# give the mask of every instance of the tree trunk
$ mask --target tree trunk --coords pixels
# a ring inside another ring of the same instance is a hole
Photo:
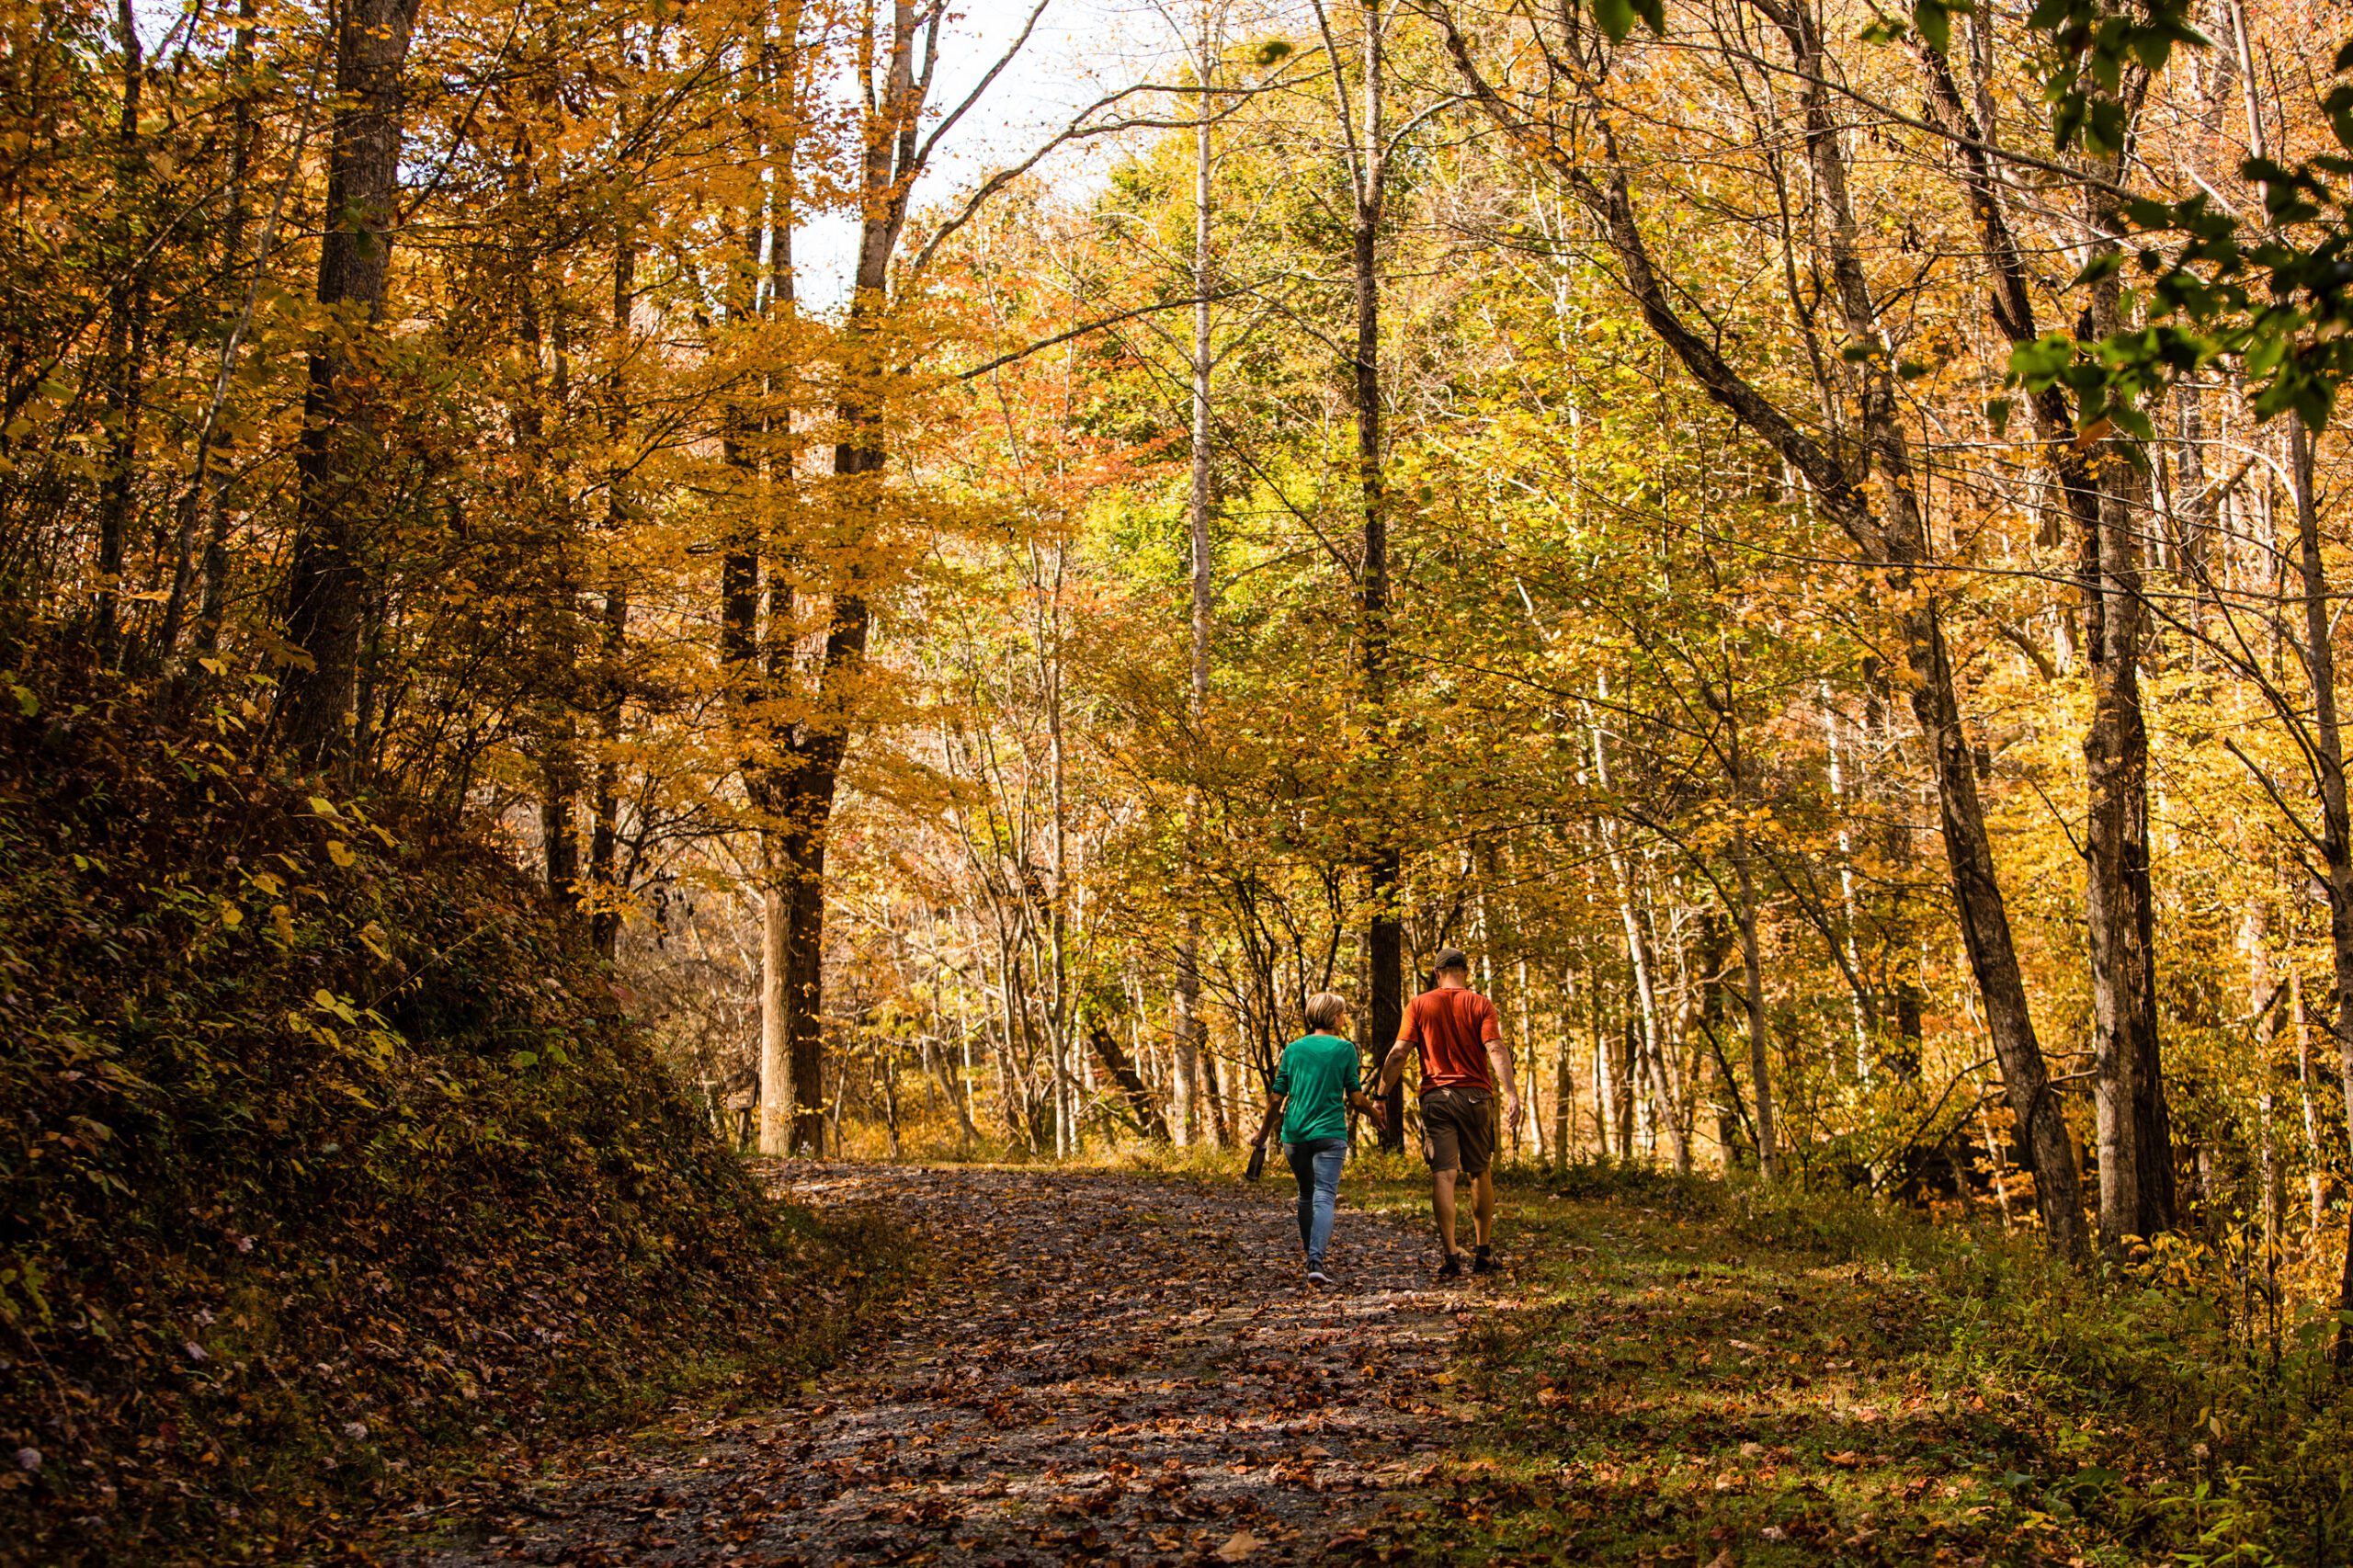
[[[1177,973],[1171,1011],[1172,1051],[1174,1061],[1172,1101],[1174,1142],[1180,1147],[1188,1146],[1199,1137],[1199,1108],[1201,1098],[1201,1042],[1199,963],[1200,922],[1198,914],[1188,911],[1184,917],[1183,934],[1177,955]]]
[[[547,886],[550,896],[559,908],[574,908],[580,898],[579,844],[575,830],[577,782],[570,746],[562,744],[554,749],[544,770],[544,790],[541,803],[541,828]]]
[[[102,665],[115,661],[125,566],[125,548],[133,505],[145,338],[143,269],[124,265],[108,289],[107,376],[108,481],[100,505],[97,569],[99,578],[93,627],[95,653]],[[128,208],[136,172],[144,61],[132,0],[119,0],[117,27],[121,49],[121,88],[116,153],[116,190]],[[138,233],[130,210],[124,210],[126,244],[137,243]]]
[[[2288,426],[2305,628],[2302,653],[2312,689],[2312,721],[2307,753],[2322,810],[2321,850],[2330,912],[2332,965],[2337,994],[2335,1029],[2347,1098],[2348,1126],[2353,1126],[2353,819],[2349,819],[2344,754],[2335,684],[2329,588],[2323,558],[2314,493],[2314,437],[2296,415],[2289,414]],[[2348,1228],[2333,1354],[2339,1371],[2353,1370],[2353,1205],[2348,1205]]]
[[[1195,131],[1193,290],[1190,394],[1191,456],[1188,516],[1190,589],[1188,711],[1197,743],[1204,743],[1214,612],[1213,559],[1210,526],[1214,496],[1212,386],[1214,361],[1211,287],[1214,274],[1213,131],[1214,96],[1222,47],[1222,11],[1202,0],[1195,66],[1200,89]],[[1196,1108],[1200,1088],[1200,917],[1189,908],[1184,915],[1172,1021],[1176,1063],[1172,1101],[1175,1143],[1185,1147],[1197,1137]],[[1188,821],[1198,818],[1198,800]]]
[[[1779,1154],[1754,885],[1745,829],[1736,831],[1733,842],[1733,858],[1739,900],[1736,915],[1745,973],[1744,994],[1748,1027],[1754,1099],[1754,1124],[1761,1175],[1768,1180],[1778,1180],[1781,1173]]]
[[[2086,640],[2095,690],[2094,716],[2085,740],[2088,807],[2086,839],[2087,926],[2091,960],[2102,1133],[2101,1224],[2103,1244],[2115,1249],[2126,1234],[2148,1236],[2173,1227],[2175,1206],[2170,1127],[2161,1071],[2154,967],[2154,902],[2149,864],[2147,793],[2148,740],[2137,681],[2144,624],[2139,531],[2148,498],[2147,482],[2128,442],[2103,442],[2097,460],[2097,530],[2084,548]],[[2104,334],[2124,324],[2113,277],[2097,289],[2094,314]],[[2102,233],[2117,232],[2112,213],[2095,219]],[[2108,1160],[2111,1141],[2120,1167],[2111,1181]]]
[[[1209,1141],[1222,1146],[1230,1145],[1233,1140],[1225,1087],[1221,1081],[1220,1064],[1214,1051],[1208,1049],[1206,1040],[1200,1059],[1206,1112],[1205,1126]]]
[[[1564,1169],[1571,1160],[1572,1110],[1574,1100],[1574,1084],[1570,1063],[1571,1043],[1574,1037],[1574,984],[1572,972],[1564,968],[1562,974],[1561,1003],[1555,1067],[1555,1095],[1552,1111],[1552,1144],[1559,1165]]]
[[[761,888],[759,1100],[761,1108],[757,1146],[763,1155],[780,1156],[792,1153],[791,1080],[786,993],[790,963],[787,901],[774,867],[766,868]]]
[[[1634,1147],[1636,1096],[1634,1065],[1642,1054],[1640,1021],[1631,1014],[1613,1036],[1611,1040],[1609,1101],[1615,1126],[1618,1157],[1630,1162]]]
[[[621,922],[620,902],[627,891],[618,885],[620,744],[628,690],[627,653],[629,595],[625,574],[617,566],[608,565],[601,615],[597,714],[598,757],[595,773],[587,875],[596,900],[591,920],[592,939],[598,954],[609,962],[615,956]],[[628,424],[620,372],[633,312],[635,246],[625,224],[616,238],[610,324],[617,348],[608,395],[608,437],[618,458]],[[608,476],[607,533],[616,541],[629,519],[626,472],[619,465]]]
[[[1112,1033],[1097,1020],[1088,1029],[1088,1040],[1119,1087],[1144,1136],[1155,1142],[1169,1142],[1169,1129],[1149,1088],[1131,1060]]]
[[[2308,1199],[2307,1253],[2317,1253],[2325,1220],[2326,1174],[2319,1120],[2312,1088],[2312,1065],[2307,1016],[2298,971],[2291,966],[2289,977],[2290,1017],[2296,1044],[2298,1081],[2306,1149]]]
[[[156,646],[159,658],[169,661],[176,653],[192,594],[199,601],[197,642],[201,653],[216,648],[227,573],[224,483],[210,479],[221,408],[226,397],[230,368],[250,316],[282,203],[272,213],[244,292],[244,302],[222,348],[210,403],[198,434],[193,471],[176,521],[173,573]],[[224,70],[224,84],[232,99],[228,184],[221,245],[230,277],[242,256],[250,210],[250,179],[257,131],[251,76],[258,0],[239,0],[238,17]],[[200,530],[205,534],[199,586],[197,543]]]
[[[363,522],[373,422],[367,344],[381,315],[399,207],[404,74],[418,0],[341,0],[336,29],[336,85],[324,210],[332,225],[322,237],[316,299],[335,319],[311,357],[303,427],[297,452],[297,512],[286,602],[289,641],[307,656],[285,671],[280,704],[285,742],[300,765],[316,768],[340,760],[346,747],[369,574]]]
[[[790,1147],[793,1153],[815,1156],[824,1152],[824,1130],[825,1121],[824,1058],[822,1027],[825,844],[822,836],[810,841],[788,834],[787,864],[792,868],[786,892],[783,1023],[791,1100]],[[829,815],[833,798],[829,790],[824,803]]]
[[[2094,1006],[2102,1245],[2113,1251],[2128,1237],[2170,1229],[2175,1209],[2169,1125],[2160,1065],[2154,968],[2154,903],[2149,874],[2146,732],[2136,677],[2143,632],[2138,516],[2147,511],[2148,487],[2130,443],[2112,438],[2088,449],[2075,437],[2063,396],[2055,387],[2029,399],[2038,436],[2076,533],[2084,642],[2094,687],[2094,713],[2084,741],[2088,806],[2085,850],[2086,918]],[[1923,45],[1932,108],[1955,144],[1995,287],[1988,296],[1994,324],[2014,346],[2032,343],[2039,335],[2027,266],[2008,219],[2002,187],[1975,113],[1966,105],[1944,55]],[[2086,231],[2097,249],[2122,227],[2101,185],[2086,183]],[[2112,276],[2095,288],[2094,332],[2103,336],[2121,326],[2120,282]]]
[[[1369,728],[1369,760],[1376,769],[1387,767],[1386,712],[1391,677],[1388,536],[1381,455],[1382,386],[1380,356],[1380,291],[1378,240],[1385,193],[1382,21],[1378,0],[1363,0],[1365,39],[1362,127],[1349,135],[1355,201],[1351,234],[1351,274],[1355,319],[1355,347],[1351,372],[1361,515],[1360,653]],[[1401,1033],[1404,1017],[1404,931],[1398,905],[1403,871],[1402,856],[1390,839],[1390,825],[1381,822],[1367,865],[1370,917],[1365,941],[1368,991],[1366,1026],[1371,1049],[1383,1054]],[[1389,1130],[1381,1140],[1386,1148],[1403,1150],[1403,1080],[1389,1106]],[[1334,56],[1335,85],[1339,84],[1337,56]]]
[[[2275,982],[2271,970],[2268,937],[2268,911],[2261,898],[2249,901],[2241,927],[2241,943],[2248,965],[2248,990],[2255,1069],[2257,1075],[2257,1155],[2262,1223],[2267,1259],[2275,1256],[2279,1234],[2280,1193],[2275,1143],[2274,1057],[2283,982]]]

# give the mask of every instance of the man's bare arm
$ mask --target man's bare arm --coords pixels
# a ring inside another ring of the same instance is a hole
[[[1377,1097],[1385,1099],[1402,1078],[1404,1064],[1414,1050],[1413,1044],[1410,1040],[1401,1040],[1396,1041],[1385,1058],[1378,1080]]]
[[[1516,1065],[1512,1053],[1505,1041],[1499,1038],[1486,1042],[1487,1052],[1503,1095],[1504,1124],[1507,1128],[1516,1124],[1519,1104],[1516,1080]]]

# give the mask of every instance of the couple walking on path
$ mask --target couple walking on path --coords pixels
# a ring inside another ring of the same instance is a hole
[[[1518,1101],[1511,1053],[1505,1048],[1493,1004],[1469,987],[1469,960],[1460,949],[1445,949],[1436,957],[1432,988],[1412,1000],[1370,1096],[1362,1089],[1358,1048],[1344,1036],[1348,1016],[1345,999],[1328,991],[1310,998],[1305,1010],[1310,1033],[1288,1046],[1270,1086],[1270,1102],[1252,1146],[1261,1151],[1279,1120],[1283,1145],[1299,1187],[1298,1219],[1311,1284],[1330,1284],[1324,1264],[1335,1220],[1338,1182],[1348,1147],[1347,1110],[1358,1108],[1386,1131],[1384,1102],[1411,1058],[1418,1057],[1423,1151],[1431,1170],[1433,1210],[1442,1251],[1441,1277],[1491,1271],[1494,1199],[1492,1166],[1497,1138],[1495,1091],[1500,1083],[1505,1120],[1517,1118]],[[1467,1253],[1457,1244],[1459,1187],[1467,1180],[1471,1187],[1475,1246]]]

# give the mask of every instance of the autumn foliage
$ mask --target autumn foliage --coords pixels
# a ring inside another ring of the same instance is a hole
[[[0,742],[2,1096],[12,1109],[0,1165],[6,1493],[0,1495],[0,1557],[12,1562],[207,1561],[205,1542],[312,1540],[335,1516],[410,1493],[430,1461],[620,1415],[666,1386],[765,1377],[824,1349],[851,1296],[876,1255],[848,1260],[838,1236],[765,1200],[664,1069],[592,951],[549,922],[538,891],[478,846],[412,836],[417,823],[293,789],[251,769],[234,717],[180,723],[119,700],[38,702],[17,687]]]

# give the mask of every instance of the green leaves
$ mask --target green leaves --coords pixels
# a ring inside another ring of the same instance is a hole
[[[1664,0],[1590,0],[1595,21],[1613,43],[1622,43],[1631,33],[1638,18],[1655,35],[1663,37],[1666,29]]]
[[[2121,149],[2129,129],[2121,97],[2127,70],[2136,65],[2149,73],[2162,72],[2177,46],[2206,44],[2203,35],[2190,23],[2190,0],[2149,0],[2121,12],[2100,0],[2038,0],[2029,17],[2028,28],[2047,37],[2042,67],[2046,100],[2052,104],[2054,145],[2063,152],[2079,145],[2095,155],[2109,155]]]
[[[1949,52],[1951,17],[1956,14],[1968,14],[1973,9],[1968,0],[1916,0],[1912,12],[1913,23],[1923,41],[1940,55]]]
[[[2052,331],[2033,342],[2014,347],[2009,360],[2009,372],[2017,380],[2035,391],[2057,379],[2074,360],[2075,343],[2072,335]]]

